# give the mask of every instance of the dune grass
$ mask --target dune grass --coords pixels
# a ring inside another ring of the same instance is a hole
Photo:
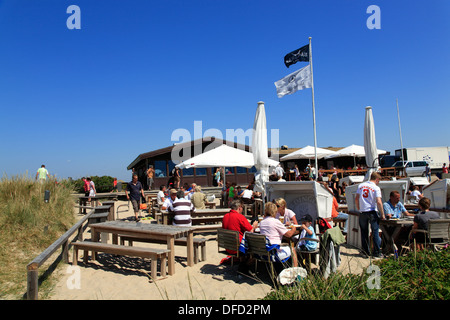
[[[24,174],[12,177],[3,176],[0,183],[0,299],[21,299],[26,290],[27,277],[26,266],[31,261],[75,223],[73,212],[74,201],[71,196],[72,188],[64,182],[57,184],[55,179],[50,179],[42,184],[28,177]],[[50,191],[50,198],[48,204],[44,200],[45,189]]]

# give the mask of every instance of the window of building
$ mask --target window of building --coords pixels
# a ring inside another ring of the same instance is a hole
[[[154,162],[155,173],[155,177],[167,177],[167,174],[166,161],[159,160]]]
[[[237,174],[245,174],[247,173],[247,169],[244,167],[236,167],[236,170]]]
[[[182,172],[183,176],[193,176],[194,174],[194,168],[190,168],[188,169],[183,169]]]
[[[205,168],[197,168],[195,169],[196,175],[197,176],[206,176],[207,174],[207,169]]]

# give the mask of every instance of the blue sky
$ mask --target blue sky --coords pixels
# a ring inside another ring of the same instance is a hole
[[[258,100],[265,102],[268,129],[279,129],[279,144],[297,148],[313,144],[311,88],[281,98],[277,97],[274,82],[307,64],[301,61],[287,69],[283,62],[284,55],[308,43],[308,37],[312,37],[317,137],[318,147],[343,147],[353,144],[363,145],[364,107],[372,105],[378,148],[393,152],[400,147],[396,98],[399,102],[403,147],[449,146],[450,53],[450,2],[445,0],[420,1],[344,0],[323,1],[207,0],[164,1],[0,0],[0,166],[2,173],[10,176],[27,172],[33,175],[42,163],[58,178],[79,178],[84,175],[109,175],[128,180],[129,172],[125,169],[139,154],[171,145],[172,132],[178,128],[188,129],[193,135],[194,121],[202,121],[203,131],[214,128],[226,134],[226,129],[252,128]],[[75,4],[81,8],[81,29],[69,30],[66,25],[68,6]],[[366,22],[370,15],[366,11],[371,4],[380,7],[381,29],[367,29]]]

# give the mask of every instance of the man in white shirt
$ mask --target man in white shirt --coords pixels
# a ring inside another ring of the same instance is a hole
[[[382,256],[380,251],[381,239],[379,236],[379,225],[380,217],[383,221],[385,218],[381,194],[381,189],[377,186],[381,178],[380,174],[375,172],[370,175],[370,180],[360,184],[358,187],[356,194],[355,203],[357,210],[360,211],[359,222],[361,233],[361,242],[363,254],[368,255],[370,254],[369,243],[369,230],[368,226],[370,222],[372,233],[374,250],[371,255],[375,258],[381,258]]]
[[[169,197],[166,199],[165,200],[161,208],[161,210],[167,210],[169,206],[173,204],[173,203],[177,198],[177,190],[175,189],[171,189],[169,192]]]
[[[165,199],[165,193],[166,187],[165,185],[161,185],[160,188],[160,190],[157,195],[157,203],[158,205],[162,205],[164,203]]]

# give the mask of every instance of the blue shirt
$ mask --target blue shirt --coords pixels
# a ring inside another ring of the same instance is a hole
[[[306,240],[302,240],[297,243],[298,248],[299,247],[304,244],[308,251],[312,251],[316,249],[318,243],[314,241]],[[303,231],[300,233],[300,238],[311,238],[316,239],[316,235],[315,234],[314,229],[311,225],[307,228],[313,232],[313,234],[312,235],[308,235],[305,230],[301,230]]]
[[[406,210],[404,206],[401,202],[398,202],[395,207],[391,204],[390,200],[383,204],[383,207],[385,215],[390,214],[392,214],[392,218],[401,218],[403,212],[406,212]]]

